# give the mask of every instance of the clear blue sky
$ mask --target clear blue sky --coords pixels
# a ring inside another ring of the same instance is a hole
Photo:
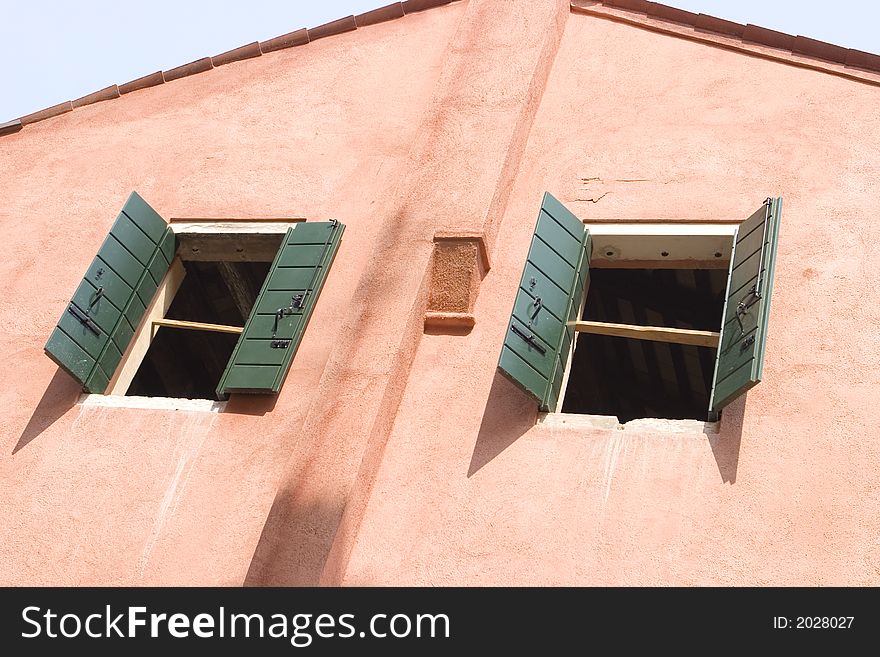
[[[125,0],[54,0],[35,2],[6,0],[0,8],[0,61],[4,62],[0,102],[1,122],[159,70],[165,70],[257,40],[263,40],[304,27],[310,27],[388,4],[389,0],[174,0],[152,0],[136,3]],[[834,2],[811,0],[671,0],[667,4],[688,10],[811,37],[880,54],[880,0],[838,0]]]

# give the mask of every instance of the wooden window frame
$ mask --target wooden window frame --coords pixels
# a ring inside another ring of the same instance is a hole
[[[598,223],[584,222],[593,242],[589,268],[632,269],[728,269],[739,222],[642,222]],[[655,327],[577,320],[574,325],[575,335],[570,347],[562,380],[562,385],[555,409],[542,415],[578,416],[583,414],[563,413],[562,409],[567,392],[574,353],[577,345],[577,333],[588,333],[710,347],[717,346],[720,332]],[[582,317],[589,289],[587,285],[581,300],[577,316]]]
[[[104,393],[86,394],[86,398],[108,397],[127,398],[127,392],[159,328],[190,329],[235,333],[241,333],[243,327],[236,327],[178,320],[168,320],[165,316],[179,289],[186,274],[179,252],[179,245],[173,261],[145,312]],[[239,235],[284,235],[291,226],[304,222],[305,218],[170,218],[169,225],[176,236],[201,234],[212,235],[222,234]],[[211,402],[215,405],[224,403],[213,400],[191,400]],[[165,400],[178,400],[174,397],[150,398]]]

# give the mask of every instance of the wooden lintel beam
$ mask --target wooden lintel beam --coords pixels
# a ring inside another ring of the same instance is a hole
[[[178,253],[183,261],[237,262],[272,262],[284,237],[284,233],[181,233],[177,235],[179,248]]]
[[[152,322],[154,330],[158,327],[166,327],[193,330],[200,330],[236,334],[241,334],[243,331],[243,327],[232,326],[189,321],[168,319],[156,319]]]
[[[708,347],[717,347],[721,333],[708,331],[650,326],[646,326],[590,321],[577,321],[575,325],[575,331],[579,332],[611,336]]]

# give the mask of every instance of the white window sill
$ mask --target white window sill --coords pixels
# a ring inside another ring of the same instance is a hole
[[[227,403],[208,399],[198,399],[155,397],[145,397],[118,395],[82,394],[77,403],[84,407],[119,408],[190,411],[213,413],[219,413],[224,411]]]
[[[565,413],[538,413],[538,425],[556,427],[621,430],[625,431],[652,432],[671,434],[703,434],[714,435],[720,433],[720,422],[705,422],[697,420],[675,420],[652,418],[635,419],[623,424],[619,423],[617,417],[609,416]]]

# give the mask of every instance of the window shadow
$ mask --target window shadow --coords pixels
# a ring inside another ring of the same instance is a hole
[[[467,474],[469,478],[500,454],[528,431],[535,426],[537,418],[537,408],[535,402],[496,370]]]
[[[82,390],[81,385],[59,367],[43,394],[30,419],[21,434],[12,452],[13,455],[22,449],[51,426],[74,406]]]
[[[230,396],[223,413],[230,414],[228,413],[256,416],[262,416],[273,411],[277,402],[278,394],[234,394]]]
[[[714,434],[708,433],[706,434],[720,474],[724,483],[734,484],[736,479],[743,426],[747,394],[744,394],[723,409],[720,420],[719,432]]]

